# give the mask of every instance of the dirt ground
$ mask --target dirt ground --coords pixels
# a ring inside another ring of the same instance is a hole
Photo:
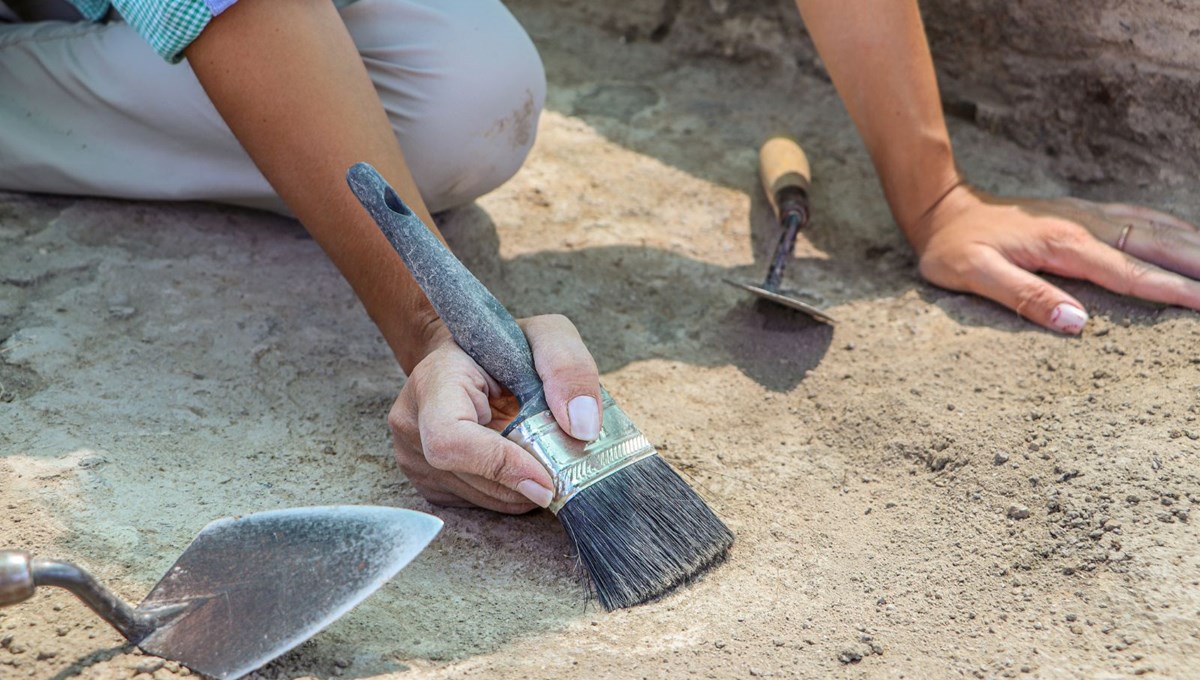
[[[382,419],[404,378],[346,284],[296,223],[233,208],[2,195],[0,215],[0,545],[79,562],[130,600],[141,599],[203,524],[220,517],[288,506],[369,502],[434,512],[447,523],[441,536],[393,581],[333,626],[254,676],[258,678],[839,677],[1195,677],[1200,656],[1200,542],[1192,509],[1200,500],[1200,315],[1137,302],[1080,282],[1062,282],[1093,314],[1081,338],[1067,339],[1040,330],[989,302],[925,285],[887,211],[866,156],[830,85],[821,78],[719,59],[679,58],[664,47],[567,20],[547,6],[517,11],[544,53],[551,90],[533,156],[514,181],[473,205],[443,215],[441,225],[457,252],[517,315],[562,311],[575,321],[597,358],[608,390],[738,535],[730,560],[693,586],[655,604],[609,614],[587,600],[555,518],[435,508],[421,500],[395,468]],[[0,613],[0,678],[174,679],[190,672],[136,651],[66,594],[47,593]],[[798,135],[814,161],[815,217],[789,270],[790,283],[839,319],[833,328],[787,314],[764,314],[721,277],[762,278],[775,233],[755,177],[757,144],[778,130]],[[1200,221],[1200,184],[1162,189],[1112,184],[1070,187],[1046,158],[952,120],[960,162],[973,181],[996,192],[1135,200]]]

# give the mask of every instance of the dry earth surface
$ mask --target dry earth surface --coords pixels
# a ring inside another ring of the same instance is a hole
[[[515,180],[477,203],[440,217],[455,250],[518,315],[562,311],[575,321],[597,357],[606,387],[739,535],[729,562],[688,589],[653,604],[608,615],[589,602],[555,518],[435,508],[420,500],[392,463],[383,417],[404,378],[347,286],[297,223],[231,208],[4,195],[0,205],[0,544],[80,562],[130,600],[144,595],[199,529],[218,517],[295,505],[371,503],[433,511],[447,523],[441,536],[390,584],[323,633],[256,674],[255,678],[794,677],[1195,677],[1200,656],[1200,551],[1193,508],[1200,500],[1200,321],[1193,312],[1140,303],[1079,282],[1062,282],[1094,315],[1080,338],[1045,333],[991,303],[920,283],[910,252],[888,216],[867,158],[829,83],[811,74],[688,55],[576,21],[547,2],[516,7],[544,54],[551,90],[533,156]],[[174,679],[189,671],[141,654],[66,594],[47,593],[0,613],[0,678]],[[755,183],[755,148],[766,135],[784,129],[803,139],[815,168],[815,218],[789,271],[790,282],[839,319],[835,328],[759,309],[721,278],[761,278],[775,229]],[[954,121],[960,163],[976,182],[992,191],[1144,201],[1200,221],[1199,186],[1068,185],[1051,160]]]

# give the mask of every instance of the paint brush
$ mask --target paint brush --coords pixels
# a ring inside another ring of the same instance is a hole
[[[378,224],[462,349],[520,401],[521,411],[503,434],[527,449],[551,473],[556,491],[549,509],[556,514],[573,544],[602,605],[609,611],[650,601],[699,575],[727,555],[734,535],[685,481],[668,465],[607,392],[602,390],[602,426],[600,436],[592,442],[577,441],[560,428],[549,410],[528,342],[513,317],[403,202],[373,167],[361,162],[348,170],[347,180],[353,192]]]

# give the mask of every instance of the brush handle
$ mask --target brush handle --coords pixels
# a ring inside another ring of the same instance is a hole
[[[359,163],[348,169],[347,180],[354,194],[370,214],[401,258],[460,347],[490,375],[513,394],[522,405],[522,417],[547,409],[542,382],[535,369],[531,349],[523,332],[509,312],[406,205],[375,169],[367,163]]]

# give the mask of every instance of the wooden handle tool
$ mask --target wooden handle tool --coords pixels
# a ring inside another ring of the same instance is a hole
[[[802,209],[806,218],[808,211],[808,193],[811,182],[811,166],[805,153],[796,141],[787,136],[776,136],[764,143],[760,150],[760,175],[765,193],[779,221],[783,222],[789,209]]]
[[[759,170],[763,188],[781,228],[781,232],[767,276],[762,284],[724,279],[728,283],[767,300],[805,313],[823,322],[831,324],[835,321],[822,311],[798,299],[790,292],[780,289],[784,271],[793,254],[797,233],[809,223],[809,190],[811,179],[811,166],[805,153],[796,141],[786,136],[771,137],[761,148],[759,155]]]

